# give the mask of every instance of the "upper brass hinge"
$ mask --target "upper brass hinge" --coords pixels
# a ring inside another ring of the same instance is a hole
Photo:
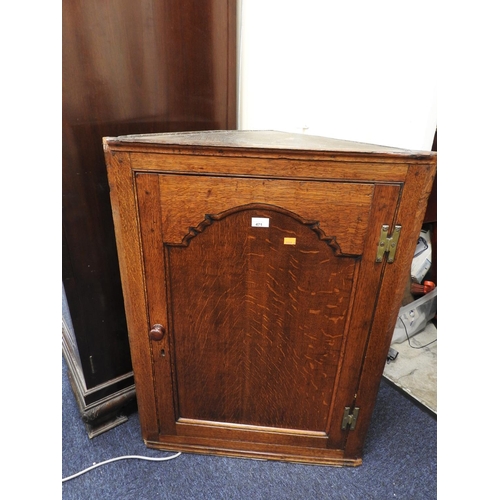
[[[401,225],[395,225],[394,230],[391,236],[388,237],[389,225],[383,224],[381,230],[378,245],[376,258],[376,262],[381,262],[385,253],[388,252],[387,262],[391,264],[394,260],[394,256],[396,251],[399,238],[401,230]]]
[[[359,412],[359,408],[355,407],[351,413],[351,408],[349,407],[345,407],[344,412],[341,429],[345,430],[349,424],[349,430],[354,430],[355,428]]]

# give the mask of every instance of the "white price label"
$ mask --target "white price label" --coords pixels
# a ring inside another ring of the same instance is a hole
[[[269,218],[252,217],[251,224],[252,227],[269,227]]]

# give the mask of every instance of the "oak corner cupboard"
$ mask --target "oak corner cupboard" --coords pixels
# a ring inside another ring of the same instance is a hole
[[[308,463],[356,466],[362,463],[362,451],[397,316],[436,170],[436,154],[274,131],[210,131],[112,137],[103,138],[142,435],[148,448]]]

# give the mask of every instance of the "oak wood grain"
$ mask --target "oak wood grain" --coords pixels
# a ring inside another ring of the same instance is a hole
[[[185,236],[189,234],[191,228],[195,228],[201,225],[209,214],[219,214],[234,207],[257,203],[276,206],[300,215],[303,220],[316,225],[326,238],[334,238],[343,255],[360,255],[366,233],[373,189],[373,184],[342,184],[330,182],[319,183],[315,182],[268,179],[251,179],[162,175],[160,182],[163,231],[166,244],[181,244]]]
[[[196,453],[262,460],[272,460],[320,465],[345,466],[356,467],[362,464],[362,459],[345,456],[343,450],[335,450],[315,447],[297,446],[261,442],[253,440],[249,441],[237,439],[232,440],[200,437],[195,438],[182,436],[160,436],[159,441],[149,440],[148,446],[155,449],[174,451],[183,451],[189,453]]]
[[[146,299],[141,237],[137,213],[134,178],[130,165],[128,153],[113,152],[104,144],[104,150],[106,159],[114,224],[115,235],[118,249],[119,262],[131,356],[134,369],[134,379],[142,432],[144,438],[157,434],[157,411],[154,392],[154,381],[149,349],[145,350],[143,346],[148,330],[148,305]]]
[[[362,258],[357,279],[358,287],[352,307],[348,333],[343,354],[342,366],[336,398],[342,404],[332,405],[331,421],[329,431],[329,443],[331,447],[343,449],[345,440],[349,433],[357,431],[341,430],[341,424],[344,408],[357,405],[357,393],[359,377],[362,370],[366,347],[370,334],[372,321],[375,314],[385,315],[385,311],[378,308],[379,291],[382,274],[386,263],[375,263],[375,256],[382,224],[393,219],[400,193],[400,187],[396,185],[388,185],[378,184],[375,188],[372,210],[370,217],[369,230],[366,240],[366,249]]]
[[[360,154],[344,155],[333,155],[317,152],[312,159],[308,154],[294,151],[278,152],[271,150],[250,150],[246,152],[231,150],[223,155],[225,167],[222,173],[220,167],[221,156],[219,150],[200,148],[180,148],[161,155],[161,148],[146,147],[142,144],[137,146],[119,144],[116,150],[131,152],[131,158],[135,170],[170,172],[174,173],[217,174],[223,176],[267,176],[277,178],[284,178],[337,180],[344,179],[366,181],[382,181],[403,182],[406,176],[408,159],[399,157],[381,158],[376,156],[367,158]]]
[[[188,247],[169,247],[174,340],[180,416],[198,419],[320,431],[325,431],[352,286],[355,260],[335,256],[331,247],[324,242],[309,228],[287,215],[268,209],[240,210],[214,223],[191,241]],[[270,228],[251,227],[251,217],[269,217]],[[295,237],[296,245],[284,245],[284,237]]]
[[[410,271],[413,256],[425,213],[428,199],[436,172],[436,164],[430,164],[423,166],[411,165],[407,177],[394,219],[394,224],[401,224],[402,229],[398,243],[397,258],[391,265],[386,264],[382,281],[380,285],[377,312],[374,316],[368,345],[359,384],[357,402],[363,409],[363,416],[353,432],[349,434],[346,444],[346,453],[350,456],[361,456],[364,441],[367,433],[372,412],[375,405],[375,399],[380,383],[386,361],[382,353],[387,353],[389,349],[407,281]]]
[[[141,230],[145,280],[149,318],[147,328],[152,328],[154,324],[160,324],[168,333],[170,321],[167,304],[166,280],[164,264],[164,252],[162,240],[161,219],[161,208],[158,201],[160,191],[158,175],[136,176],[138,211]],[[170,337],[166,334],[159,340],[150,340],[147,344],[152,360],[156,360],[152,367],[152,374],[155,387],[156,417],[159,427],[156,432],[175,433],[175,413],[172,390],[173,385]],[[144,338],[140,340],[142,344],[146,343],[145,330],[143,334]]]

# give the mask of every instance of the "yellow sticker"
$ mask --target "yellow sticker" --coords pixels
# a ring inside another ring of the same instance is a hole
[[[295,245],[296,243],[296,238],[286,237],[284,239],[284,244],[287,245]]]

